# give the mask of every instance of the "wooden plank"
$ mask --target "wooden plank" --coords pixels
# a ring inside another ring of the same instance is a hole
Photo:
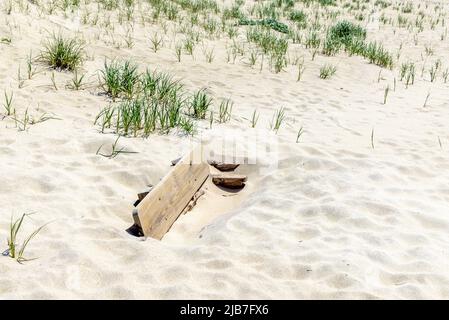
[[[217,169],[223,172],[235,171],[234,170],[241,164],[232,163],[228,163],[218,162],[214,160],[209,160],[208,163]]]
[[[154,238],[160,240],[168,231],[195,194],[203,184],[209,175],[209,166],[202,158],[201,148],[197,148],[180,160],[174,167],[151,191],[137,206],[137,218],[140,225],[145,236]]]
[[[212,181],[214,184],[229,188],[242,188],[247,180],[247,176],[238,174],[230,173],[222,173],[218,174],[212,174]]]

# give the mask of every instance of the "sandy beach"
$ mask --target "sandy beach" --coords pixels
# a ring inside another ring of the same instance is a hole
[[[0,6],[0,253],[7,249],[11,221],[26,215],[17,237],[18,249],[29,234],[42,225],[46,226],[27,244],[22,264],[8,252],[0,258],[0,299],[449,299],[449,40],[447,36],[449,5],[448,1],[356,0],[263,1],[195,0],[79,0],[4,0]],[[212,135],[235,139],[255,161],[235,169],[249,178],[243,189],[228,197],[208,179],[203,187],[205,191],[191,211],[181,215],[161,240],[132,236],[125,231],[133,224],[132,213],[137,194],[148,185],[155,185],[172,170],[171,161],[185,155],[193,145]],[[143,80],[147,71],[170,76],[184,98],[151,96],[151,106],[179,101],[181,107],[174,122],[169,125],[158,116],[154,128],[125,126],[124,107],[142,102],[143,109],[153,88]],[[115,95],[111,84],[104,78],[106,66],[121,66],[128,61],[135,67],[136,85]],[[80,51],[80,61],[68,66],[56,66],[47,55],[58,36],[66,42],[72,39]],[[210,97],[211,104],[197,111],[194,94]],[[270,144],[272,153],[254,155],[252,149]],[[115,110],[108,124],[104,110]]]

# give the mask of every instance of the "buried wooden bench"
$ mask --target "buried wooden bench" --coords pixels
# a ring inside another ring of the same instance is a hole
[[[137,236],[151,237],[160,240],[168,231],[181,214],[186,212],[192,209],[198,199],[205,192],[200,189],[210,175],[210,165],[205,161],[203,161],[201,154],[197,148],[183,158],[172,161],[173,169],[156,185],[149,188],[138,194],[138,199],[135,204],[136,207],[133,212],[134,225],[127,230],[130,233]],[[238,175],[238,182],[233,181],[228,172],[225,177],[231,178],[232,187],[242,187],[246,177]],[[225,166],[229,171],[230,165]],[[234,168],[239,165],[232,165]]]
[[[139,227],[144,236],[154,238],[159,240],[163,237],[180,215],[209,176],[209,165],[196,155],[194,150],[178,161],[170,172],[156,185],[151,190],[137,205],[133,213],[134,224]]]

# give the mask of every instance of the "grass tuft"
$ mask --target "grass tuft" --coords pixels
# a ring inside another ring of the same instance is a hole
[[[8,249],[2,255],[7,255],[12,258],[17,260],[17,262],[22,263],[26,261],[32,260],[34,259],[29,259],[25,258],[24,254],[27,247],[30,242],[46,225],[41,226],[34,231],[27,237],[25,239],[20,247],[18,246],[17,241],[18,235],[21,228],[23,224],[25,218],[31,215],[32,213],[28,214],[24,214],[19,218],[13,222],[13,216],[11,219],[9,231],[9,235],[7,239]]]
[[[219,121],[220,123],[224,123],[230,121],[232,112],[233,102],[229,99],[225,99],[221,101],[219,108]]]
[[[324,79],[328,79],[329,78],[335,74],[337,70],[336,66],[330,64],[326,64],[320,68],[320,78]]]
[[[205,119],[207,112],[209,108],[212,104],[212,98],[207,95],[206,89],[202,88],[204,89],[198,90],[200,91],[195,92],[192,98],[190,106],[191,113],[194,118],[201,119]]]
[[[46,41],[43,51],[41,52],[40,59],[49,65],[50,67],[61,70],[75,70],[79,66],[80,66],[83,60],[83,45],[76,39],[71,39],[65,38],[60,35],[54,35]]]
[[[279,108],[281,109],[276,110],[273,116],[273,118],[270,124],[270,129],[276,132],[277,133],[285,119],[285,108],[283,107]]]
[[[105,60],[103,71],[101,69],[101,76],[102,86],[106,93],[114,100],[119,97],[123,96],[129,99],[132,97],[136,90],[139,82],[139,76],[137,66],[129,61],[120,62],[116,61],[113,61],[108,64]]]
[[[13,112],[13,94],[12,92],[9,96],[6,91],[4,93],[5,101],[3,105],[6,112],[6,116],[10,116]]]

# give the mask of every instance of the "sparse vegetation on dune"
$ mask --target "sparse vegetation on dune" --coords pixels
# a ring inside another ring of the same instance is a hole
[[[203,120],[212,106],[213,100],[204,88],[190,94],[180,82],[167,73],[147,70],[146,72],[139,74],[136,65],[132,65],[128,62],[116,62],[112,65],[107,63],[101,73],[105,79],[103,89],[114,98],[120,97],[120,92],[127,92],[122,96],[123,100],[105,108],[96,116],[95,123],[101,126],[101,133],[110,128],[113,132],[126,136],[147,136],[157,131],[161,133],[167,133],[176,128],[180,129],[187,134],[193,134],[195,130],[194,119]],[[229,122],[232,102],[227,100],[220,105],[220,123]],[[120,90],[123,82],[127,84],[128,90]]]
[[[86,48],[93,39],[119,50],[125,48],[132,50],[139,40],[135,35],[136,26],[146,29],[145,43],[148,53],[172,57],[177,63],[204,61],[210,64],[224,62],[245,65],[261,72],[268,70],[282,77],[284,73],[294,73],[292,78],[301,84],[306,70],[312,74],[319,73],[320,78],[329,80],[338,70],[332,59],[341,59],[338,64],[345,65],[345,56],[360,56],[370,63],[394,71],[407,88],[420,80],[448,82],[449,72],[431,43],[424,43],[420,40],[423,30],[433,31],[439,27],[438,36],[443,42],[447,34],[446,15],[440,6],[412,5],[408,1],[360,0],[271,0],[252,2],[241,0],[223,3],[215,0],[99,0],[71,1],[61,0],[24,2],[12,0],[4,4],[2,8],[6,14],[38,12],[40,16],[48,14],[72,17],[75,12],[81,12],[80,23],[95,32],[87,36],[81,32],[74,37],[66,37],[58,33],[45,38],[43,51],[35,58],[31,52],[26,59],[26,72],[19,65],[17,81],[19,90],[25,87],[41,72],[34,62],[41,61],[53,69],[73,71],[73,77],[63,85],[58,84],[58,73],[50,73],[53,90],[80,90],[86,88],[86,80],[93,70],[81,70],[81,66],[89,59]],[[106,59],[99,73],[99,87],[113,102],[103,110],[95,121],[101,124],[101,132],[110,129],[124,135],[147,135],[156,131],[165,133],[177,128],[193,134],[196,121],[208,118],[209,122],[227,123],[230,119],[232,103],[226,99],[220,102],[217,110],[213,109],[214,99],[205,89],[190,92],[169,74],[153,71],[141,72],[135,62],[118,56],[113,59]],[[411,61],[403,53],[403,40],[398,49],[381,41],[375,30],[369,28],[371,23],[378,23],[380,28],[390,26],[394,37],[398,29],[408,33],[415,46],[423,47],[422,61]],[[24,112],[22,121],[13,106],[12,94],[5,94],[4,113],[26,128],[28,112]],[[396,88],[396,74],[393,86],[382,84],[384,79],[379,71],[378,82],[384,92],[383,104]],[[0,35],[3,46],[11,44],[13,37]],[[254,114],[251,126],[256,126],[258,115]],[[421,78],[417,75],[416,68],[421,68]],[[198,57],[202,50],[203,58]]]
[[[384,44],[370,36],[364,26],[370,22],[372,12],[368,11],[371,4],[374,11],[384,12],[387,8],[398,12],[396,16],[389,11],[380,17],[380,24],[390,24],[399,23],[399,28],[418,28],[419,34],[427,25],[431,28],[445,20],[439,16],[435,19],[426,19],[421,10],[407,5],[393,5],[390,1],[332,0],[270,0],[252,3],[242,0],[238,0],[224,4],[214,0],[178,0],[169,2],[159,0],[137,1],[125,0],[92,0],[86,1],[46,0],[30,4],[39,7],[42,12],[68,15],[76,9],[84,12],[81,20],[83,24],[94,26],[105,31],[106,37],[103,41],[117,48],[125,47],[130,48],[134,45],[133,28],[125,27],[126,32],[121,36],[124,42],[120,42],[120,36],[114,36],[114,23],[124,26],[130,22],[144,25],[160,26],[149,34],[149,49],[157,54],[165,45],[174,49],[176,60],[181,63],[183,52],[195,59],[197,46],[206,40],[213,41],[228,36],[233,47],[227,58],[227,62],[250,61],[247,65],[254,66],[259,59],[261,70],[267,68],[276,73],[285,72],[290,65],[296,65],[288,58],[293,49],[311,50],[312,60],[321,53],[326,56],[340,54],[344,51],[351,55],[358,55],[379,66],[392,69],[395,63],[391,51]],[[83,60],[81,41],[54,36],[46,44],[45,61],[54,68],[74,70]],[[206,62],[212,63],[216,60],[215,49],[203,49]],[[236,37],[247,34],[245,43],[235,41]],[[95,5],[103,11],[89,12]],[[416,20],[412,21],[409,15],[418,13]],[[430,47],[426,47],[426,54],[434,50]],[[13,0],[9,7],[16,7]],[[237,59],[240,55],[247,59]],[[169,39],[171,33],[175,39]],[[110,93],[115,98],[116,92]],[[254,44],[258,50],[254,51]]]

